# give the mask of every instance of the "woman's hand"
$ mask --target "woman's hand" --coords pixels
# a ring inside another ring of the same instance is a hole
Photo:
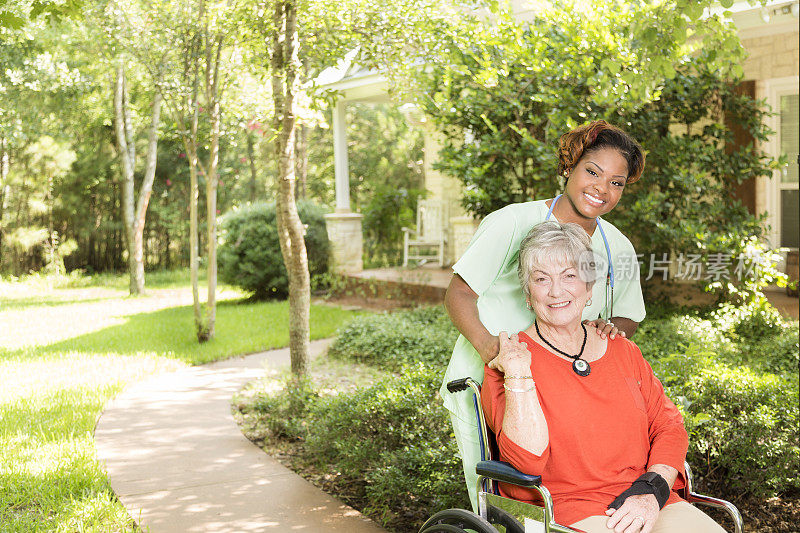
[[[607,523],[607,528],[612,529],[617,533],[651,533],[659,513],[659,507],[656,498],[653,494],[642,494],[638,495],[629,496],[621,506],[617,509],[610,508],[605,511],[610,517]]]
[[[596,328],[597,334],[601,336],[604,340],[608,336],[609,338],[614,339],[618,333],[621,337],[626,337],[626,333],[620,330],[616,325],[611,322],[607,322],[604,320],[599,318],[594,320],[584,320],[582,323],[587,326]]]
[[[506,331],[499,332],[499,353],[493,360],[488,363],[489,368],[497,370],[504,374],[509,373],[525,373],[530,374],[531,356],[526,344],[519,341],[518,335],[514,334],[509,337]]]

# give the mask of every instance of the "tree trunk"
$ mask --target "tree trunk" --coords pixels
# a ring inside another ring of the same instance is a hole
[[[294,148],[295,118],[293,104],[297,64],[297,45],[296,6],[292,0],[276,0],[273,17],[272,54],[271,59],[273,96],[275,113],[274,124],[276,133],[275,146],[278,168],[277,221],[281,251],[289,280],[289,314],[290,352],[292,372],[299,377],[307,374],[309,341],[310,282],[304,236],[304,229],[299,217],[295,201],[295,177]]]
[[[134,178],[135,152],[131,145],[135,144],[132,135],[132,129],[129,123],[129,118],[126,108],[127,101],[123,66],[119,64],[116,68],[114,99],[115,128],[117,144],[122,170],[122,217],[127,241],[129,272],[130,276],[129,291],[131,295],[141,293],[135,277],[136,268],[134,234]]]
[[[6,140],[4,136],[0,136],[0,272],[2,272],[3,260],[3,243],[4,231],[3,220],[6,207],[6,187],[7,189],[6,181],[9,171],[9,162],[10,158],[8,152]]]
[[[160,92],[156,91],[153,97],[151,118],[151,122],[148,133],[148,142],[145,173],[138,197],[133,228],[134,240],[133,254],[134,258],[134,270],[132,274],[132,280],[136,286],[136,293],[140,295],[144,290],[145,282],[143,248],[143,239],[146,214],[152,190],[157,161],[158,128],[160,121],[160,117],[162,98]]]
[[[253,134],[249,132],[246,134],[247,148],[251,176],[250,183],[250,202],[253,203],[257,200],[257,176],[254,152]]]
[[[190,173],[190,233],[189,237],[190,255],[190,275],[192,288],[194,317],[198,341],[203,342],[208,339],[202,319],[202,315],[199,297],[198,272],[199,263],[198,246],[198,207],[197,205],[199,196],[197,172],[197,153],[193,146],[190,149],[191,143],[184,142],[184,146],[187,151],[187,158],[189,159]],[[196,112],[195,114],[193,132],[196,136]]]
[[[211,104],[210,114],[211,122],[211,136],[209,148],[208,162],[206,166],[206,196],[207,218],[207,269],[208,273],[207,288],[206,323],[208,338],[213,338],[215,331],[217,273],[217,200],[219,145],[221,114],[219,95],[219,70],[223,39],[221,35],[217,37],[215,50],[207,52],[206,77],[206,85],[207,99]]]
[[[296,128],[295,157],[295,168],[297,185],[296,190],[296,197],[299,199],[305,199],[307,186],[307,166],[308,162],[307,141],[307,129],[305,125],[301,124]]]

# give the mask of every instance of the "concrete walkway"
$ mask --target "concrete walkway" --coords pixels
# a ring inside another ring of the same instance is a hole
[[[280,349],[162,375],[129,387],[111,402],[100,418],[95,430],[97,454],[107,473],[113,490],[142,529],[154,533],[286,531],[368,533],[379,533],[383,530],[356,511],[318,489],[270,457],[243,436],[231,413],[231,397],[246,383],[265,374],[265,366],[272,369],[289,363],[289,349]],[[312,355],[323,352],[330,341],[316,341],[312,343]]]

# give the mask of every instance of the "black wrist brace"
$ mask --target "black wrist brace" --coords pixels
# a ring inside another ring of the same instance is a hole
[[[621,493],[607,508],[618,509],[630,495],[653,494],[656,498],[660,509],[662,509],[669,497],[670,491],[669,486],[664,478],[655,472],[647,472],[635,480],[630,487]]]

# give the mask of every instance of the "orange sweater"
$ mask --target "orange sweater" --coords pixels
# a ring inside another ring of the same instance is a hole
[[[482,393],[482,403],[488,424],[497,436],[500,458],[524,473],[539,474],[553,497],[556,522],[568,526],[591,515],[603,515],[609,503],[653,464],[664,464],[676,468],[680,473],[673,489],[684,487],[684,462],[688,446],[688,438],[681,415],[665,394],[662,386],[634,343],[624,338],[609,339],[606,353],[591,365],[591,375],[582,378],[572,371],[572,362],[553,355],[525,334],[519,333],[520,341],[526,343],[532,355],[532,370],[538,396],[548,425],[549,443],[541,456],[530,453],[504,435],[502,427],[505,410],[505,392],[502,373],[486,367]],[[500,483],[501,495],[523,501],[536,502],[536,491]],[[672,492],[667,505],[682,500],[676,493]]]

